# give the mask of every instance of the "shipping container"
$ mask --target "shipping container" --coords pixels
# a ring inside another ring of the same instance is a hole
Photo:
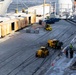
[[[20,17],[19,20],[21,29],[22,28],[24,27],[24,18]]]
[[[25,14],[20,13],[16,14],[17,13],[13,14],[12,13],[12,17],[11,14],[7,14],[6,17],[1,17],[0,21],[1,31],[0,29],[1,35],[0,36],[3,37],[11,33],[19,30],[29,25],[30,24],[37,22],[36,21],[36,15],[34,14],[29,14],[23,13]]]
[[[31,24],[36,23],[36,15],[34,14],[29,14],[31,15],[27,16],[28,24]]]
[[[1,37],[5,37],[6,35],[6,25],[1,25]]]
[[[15,21],[15,31],[19,31],[17,30],[21,29],[19,24],[19,20],[17,18]]]
[[[32,24],[36,22],[36,15],[34,13],[31,17],[31,22]]]
[[[10,23],[6,23],[5,26],[6,24],[6,34],[9,34],[10,32],[10,25],[9,27]]]
[[[1,36],[1,25],[0,27],[0,38]]]

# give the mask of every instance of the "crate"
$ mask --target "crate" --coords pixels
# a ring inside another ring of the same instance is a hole
[[[15,20],[15,31],[19,31],[17,30],[21,29],[19,24],[19,20]]]
[[[30,28],[27,28],[26,31],[26,33],[30,33],[31,32]]]
[[[31,32],[29,33],[35,33],[35,30],[34,29],[30,29]]]
[[[37,28],[37,30],[36,28],[34,32],[37,34],[39,33],[39,28]]]

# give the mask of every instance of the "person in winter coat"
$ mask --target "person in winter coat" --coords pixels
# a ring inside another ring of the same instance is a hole
[[[66,56],[68,59],[68,50],[66,50]]]
[[[72,44],[70,44],[70,58],[73,58],[73,53],[74,53]]]

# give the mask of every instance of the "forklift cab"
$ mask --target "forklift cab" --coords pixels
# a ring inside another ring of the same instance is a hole
[[[55,39],[54,38],[52,43],[55,44],[56,44],[60,41],[56,39]]]
[[[40,49],[44,51],[48,49],[47,48],[42,46]]]
[[[48,46],[49,46],[56,49],[61,49],[61,47],[63,44],[63,43],[56,39],[51,39],[53,40],[48,40]]]
[[[52,28],[48,23],[47,25],[46,23],[45,28],[47,31],[51,31],[52,29]]]
[[[51,26],[47,24],[46,27],[46,28]]]
[[[39,58],[43,57],[43,58],[49,55],[49,52],[47,48],[42,46],[43,47],[39,47],[41,48],[36,52],[36,57],[41,57]]]

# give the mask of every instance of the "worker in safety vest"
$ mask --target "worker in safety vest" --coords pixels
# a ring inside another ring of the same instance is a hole
[[[73,53],[74,53],[72,44],[70,44],[70,58],[73,58]]]
[[[71,43],[70,45],[70,49],[73,49],[73,47]]]

